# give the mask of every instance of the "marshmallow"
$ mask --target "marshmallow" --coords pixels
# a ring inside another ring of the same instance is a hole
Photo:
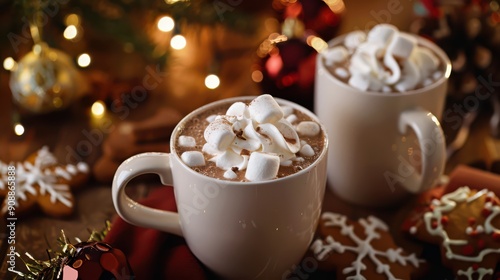
[[[246,104],[242,102],[235,102],[230,106],[226,112],[226,115],[231,116],[242,116],[249,117],[248,108]]]
[[[265,94],[266,95],[261,95],[256,98],[249,104],[248,108],[251,118],[258,123],[273,123],[284,117],[284,115],[282,110],[278,103],[274,99],[271,95]]]
[[[425,79],[423,82],[423,86],[428,86],[432,84],[433,82],[433,80],[429,78]]]
[[[248,160],[248,156],[242,156],[236,153],[231,150],[228,150],[210,159],[210,161],[215,162],[217,167],[226,170],[236,167],[241,170],[245,169],[247,166]]]
[[[355,56],[360,56],[365,63],[367,63],[369,68],[370,68],[371,72],[375,74],[382,73],[382,68],[379,62],[378,58],[382,57],[383,53],[383,48],[381,45],[373,44],[366,42],[360,45],[356,51]],[[358,63],[360,62],[359,60]]]
[[[417,46],[417,42],[415,38],[407,34],[400,33],[395,35],[394,35],[387,48],[383,61],[386,67],[390,69],[391,73],[386,77],[385,82],[392,85],[396,83],[400,80],[401,76],[401,69],[395,57],[408,60],[413,50]]]
[[[399,82],[395,85],[395,89],[401,92],[404,92],[413,89],[419,84],[421,76],[420,77],[420,72],[416,64],[414,63],[410,60],[405,60],[403,70],[403,76],[400,82]]]
[[[363,55],[359,53],[355,53],[351,58],[351,62],[349,66],[349,70],[352,75],[357,75],[361,74],[364,75],[368,75],[372,72],[372,68],[370,66],[371,64],[367,56]]]
[[[287,117],[286,118],[287,121],[292,124],[298,120],[298,117],[294,114],[292,114]]]
[[[267,123],[261,124],[257,127],[257,132],[265,139],[262,143],[263,147],[262,151],[268,153],[275,153],[279,155],[281,159],[285,160],[293,157],[296,152],[300,149],[300,144],[297,135],[294,139],[291,135],[286,141],[281,131],[275,126],[272,124]]]
[[[301,162],[305,161],[305,159],[301,157],[296,157],[291,160],[297,162]]]
[[[247,169],[244,177],[250,181],[262,181],[276,178],[279,168],[280,164],[280,160],[278,156],[264,153],[257,152],[253,152],[250,156],[248,163]]]
[[[288,117],[289,115],[293,114],[294,110],[292,107],[284,105],[285,106],[280,106],[283,112],[284,116],[284,117]]]
[[[341,67],[336,67],[334,71],[334,72],[339,78],[343,79],[347,79],[350,75],[349,73],[345,68]]]
[[[370,79],[369,80],[369,85],[368,90],[373,91],[381,91],[384,86],[383,82],[378,79],[372,78]]]
[[[413,49],[417,46],[417,42],[415,38],[407,34],[399,33],[393,37],[388,46],[386,52],[386,56],[389,55],[400,58],[408,59],[412,53]]]
[[[385,66],[390,69],[391,72],[384,79],[385,83],[389,84],[390,85],[394,84],[400,79],[401,75],[401,70],[399,65],[393,56],[386,53],[386,54],[383,61]]]
[[[202,152],[206,153],[210,155],[215,155],[219,153],[219,151],[217,150],[209,144],[207,143],[206,143],[203,145]]]
[[[225,171],[223,175],[225,177],[223,178],[230,179],[235,179],[237,178],[237,174],[233,171],[230,169],[226,171]]]
[[[392,91],[391,87],[385,85],[385,86],[382,87],[382,92],[387,93],[393,92]]]
[[[300,140],[298,135],[296,131],[293,127],[288,121],[284,120],[279,120],[275,125],[278,130],[281,134],[284,140],[285,140],[286,146],[292,153],[295,153],[299,151],[300,147]]]
[[[440,79],[443,75],[443,72],[439,71],[437,71],[433,73],[432,76],[433,79],[436,80]]]
[[[366,40],[366,36],[365,32],[361,31],[354,31],[345,36],[344,45],[349,49],[353,49]]]
[[[190,167],[203,166],[205,165],[205,161],[204,157],[202,153],[198,151],[187,151],[183,153],[182,152],[181,158],[184,163]]]
[[[292,165],[293,161],[291,160],[284,160],[286,161],[281,161],[280,164],[281,166],[285,166],[287,167]]]
[[[204,137],[208,144],[217,150],[222,151],[226,150],[233,141],[236,136],[232,128],[232,124],[227,120],[223,118],[217,118],[208,125],[204,132]]]
[[[355,88],[360,90],[363,91],[367,91],[370,85],[370,80],[368,76],[366,75],[359,74],[355,73],[357,74],[353,74],[348,81],[348,84]]]
[[[185,147],[192,148],[196,146],[196,142],[195,138],[194,138],[190,136],[186,136],[180,135],[178,139],[178,143],[180,147]]]
[[[320,126],[316,122],[310,121],[303,121],[298,124],[296,129],[299,134],[306,136],[315,136],[319,134],[320,132]]]
[[[215,115],[211,115],[207,117],[206,120],[206,121],[210,123],[214,121],[215,120],[217,116]]]
[[[411,58],[413,59],[420,69],[421,76],[424,77],[428,77],[432,72],[436,71],[439,65],[439,59],[434,55],[432,51],[426,48],[421,47],[417,47],[413,52]]]
[[[335,64],[341,63],[347,60],[349,54],[346,48],[342,46],[335,46],[337,47],[330,48],[323,52],[322,55],[324,56],[325,60],[325,65],[330,66],[334,65]]]
[[[235,137],[232,144],[233,148],[233,150],[240,152],[243,150],[254,151],[258,150],[261,146],[261,142],[257,140],[249,138],[248,139],[238,138],[240,137]]]
[[[394,26],[389,24],[379,24],[375,26],[368,32],[367,38],[367,42],[369,42],[373,44],[379,44],[384,46],[391,40],[394,35],[398,33],[398,29]]]
[[[306,156],[309,157],[314,156],[315,153],[312,147],[308,144],[304,145],[303,145],[299,152],[302,156]]]
[[[235,132],[235,134],[239,133],[239,132],[244,130],[244,128],[252,121],[248,119],[243,117],[241,118],[238,117],[234,122],[232,126],[233,132]]]

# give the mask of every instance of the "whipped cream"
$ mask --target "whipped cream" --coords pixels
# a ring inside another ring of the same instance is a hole
[[[322,53],[325,65],[332,68],[333,74],[345,81],[351,86],[363,91],[394,92],[403,92],[431,84],[443,76],[443,72],[439,70],[440,60],[432,51],[425,47],[418,45],[416,37],[399,31],[395,26],[387,24],[380,24],[375,26],[367,33],[356,31],[352,32],[345,37],[343,44],[329,48]]]

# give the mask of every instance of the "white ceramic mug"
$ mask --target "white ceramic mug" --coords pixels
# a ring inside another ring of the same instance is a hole
[[[215,102],[197,109],[184,118],[177,126],[172,135],[170,145],[171,153],[147,153],[134,156],[123,162],[117,170],[113,181],[112,194],[114,204],[118,213],[125,221],[138,226],[157,229],[184,237],[189,247],[196,257],[210,269],[223,278],[234,279],[280,279],[298,263],[306,252],[315,232],[321,210],[326,182],[326,167],[328,140],[325,136],[324,148],[318,158],[313,164],[294,174],[282,178],[260,182],[237,182],[212,178],[201,174],[191,169],[182,162],[175,149],[175,142],[181,127],[190,119],[202,112],[218,106],[223,103],[231,104],[237,101],[249,101],[255,97],[239,97]],[[178,213],[164,211],[145,207],[127,196],[125,190],[126,184],[133,178],[144,173],[154,173],[159,175],[163,184],[173,186]],[[288,105],[306,114],[319,123],[317,116],[300,106],[284,100],[276,99],[282,105]]]
[[[400,93],[365,92],[354,88],[332,75],[325,67],[321,53],[317,56],[315,84],[315,112],[332,139],[328,153],[328,187],[340,197],[350,202],[367,206],[387,206],[399,201],[410,193],[420,192],[433,186],[442,174],[445,163],[445,143],[443,133],[438,120],[442,114],[447,90],[447,81],[451,71],[451,62],[443,51],[431,42],[422,38],[418,38],[419,44],[432,49],[444,64],[444,75],[432,84],[423,88]],[[339,45],[344,39],[345,35],[331,40],[330,46]]]

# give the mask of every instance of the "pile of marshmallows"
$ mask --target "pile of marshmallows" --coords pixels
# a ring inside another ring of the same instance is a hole
[[[216,166],[225,170],[224,177],[228,179],[233,179],[237,177],[235,171],[246,169],[245,178],[250,181],[262,181],[276,178],[280,165],[291,166],[294,161],[304,161],[303,156],[309,157],[315,155],[314,149],[304,141],[299,140],[299,135],[314,136],[320,134],[320,126],[314,121],[302,121],[294,127],[293,123],[297,122],[297,117],[293,112],[293,108],[286,106],[280,106],[271,95],[261,95],[251,101],[249,106],[242,102],[236,102],[229,107],[225,115],[207,117],[209,124],[204,132],[205,143],[202,151],[212,156],[211,161],[215,162]],[[182,161],[191,167],[205,165],[204,154],[198,151],[186,151],[181,156]],[[194,138],[189,136],[180,136],[178,142],[181,147],[192,147],[196,145]]]
[[[391,92],[397,91],[402,92],[429,85],[443,76],[443,72],[438,70],[440,61],[432,51],[425,47],[419,46],[415,37],[411,35],[399,32],[395,26],[387,24],[380,24],[373,27],[367,34],[361,31],[355,31],[348,34],[343,41],[344,45],[335,46],[326,50],[323,54],[325,65],[332,68],[335,75],[342,79],[347,80],[349,85],[362,91]]]

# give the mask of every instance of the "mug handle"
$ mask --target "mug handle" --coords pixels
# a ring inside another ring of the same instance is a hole
[[[158,229],[158,230],[182,236],[182,231],[180,226],[179,215],[175,212],[160,210],[145,206],[130,198],[125,192],[125,188],[130,180],[140,175],[149,173],[158,174],[163,185],[173,185],[173,179],[169,153],[154,153],[150,152],[132,156],[123,162],[118,168],[114,176],[112,186],[112,197],[115,208],[119,215],[127,222],[134,225],[142,227]]]
[[[405,134],[409,126],[413,129],[419,141],[422,154],[421,174],[419,177],[417,172],[413,172],[413,178],[410,180],[405,180],[401,183],[409,192],[416,193],[424,191],[435,185],[435,184],[443,173],[446,159],[446,150],[443,132],[440,124],[438,120],[433,114],[428,111],[419,108],[405,111],[400,116],[398,126],[400,134]]]

